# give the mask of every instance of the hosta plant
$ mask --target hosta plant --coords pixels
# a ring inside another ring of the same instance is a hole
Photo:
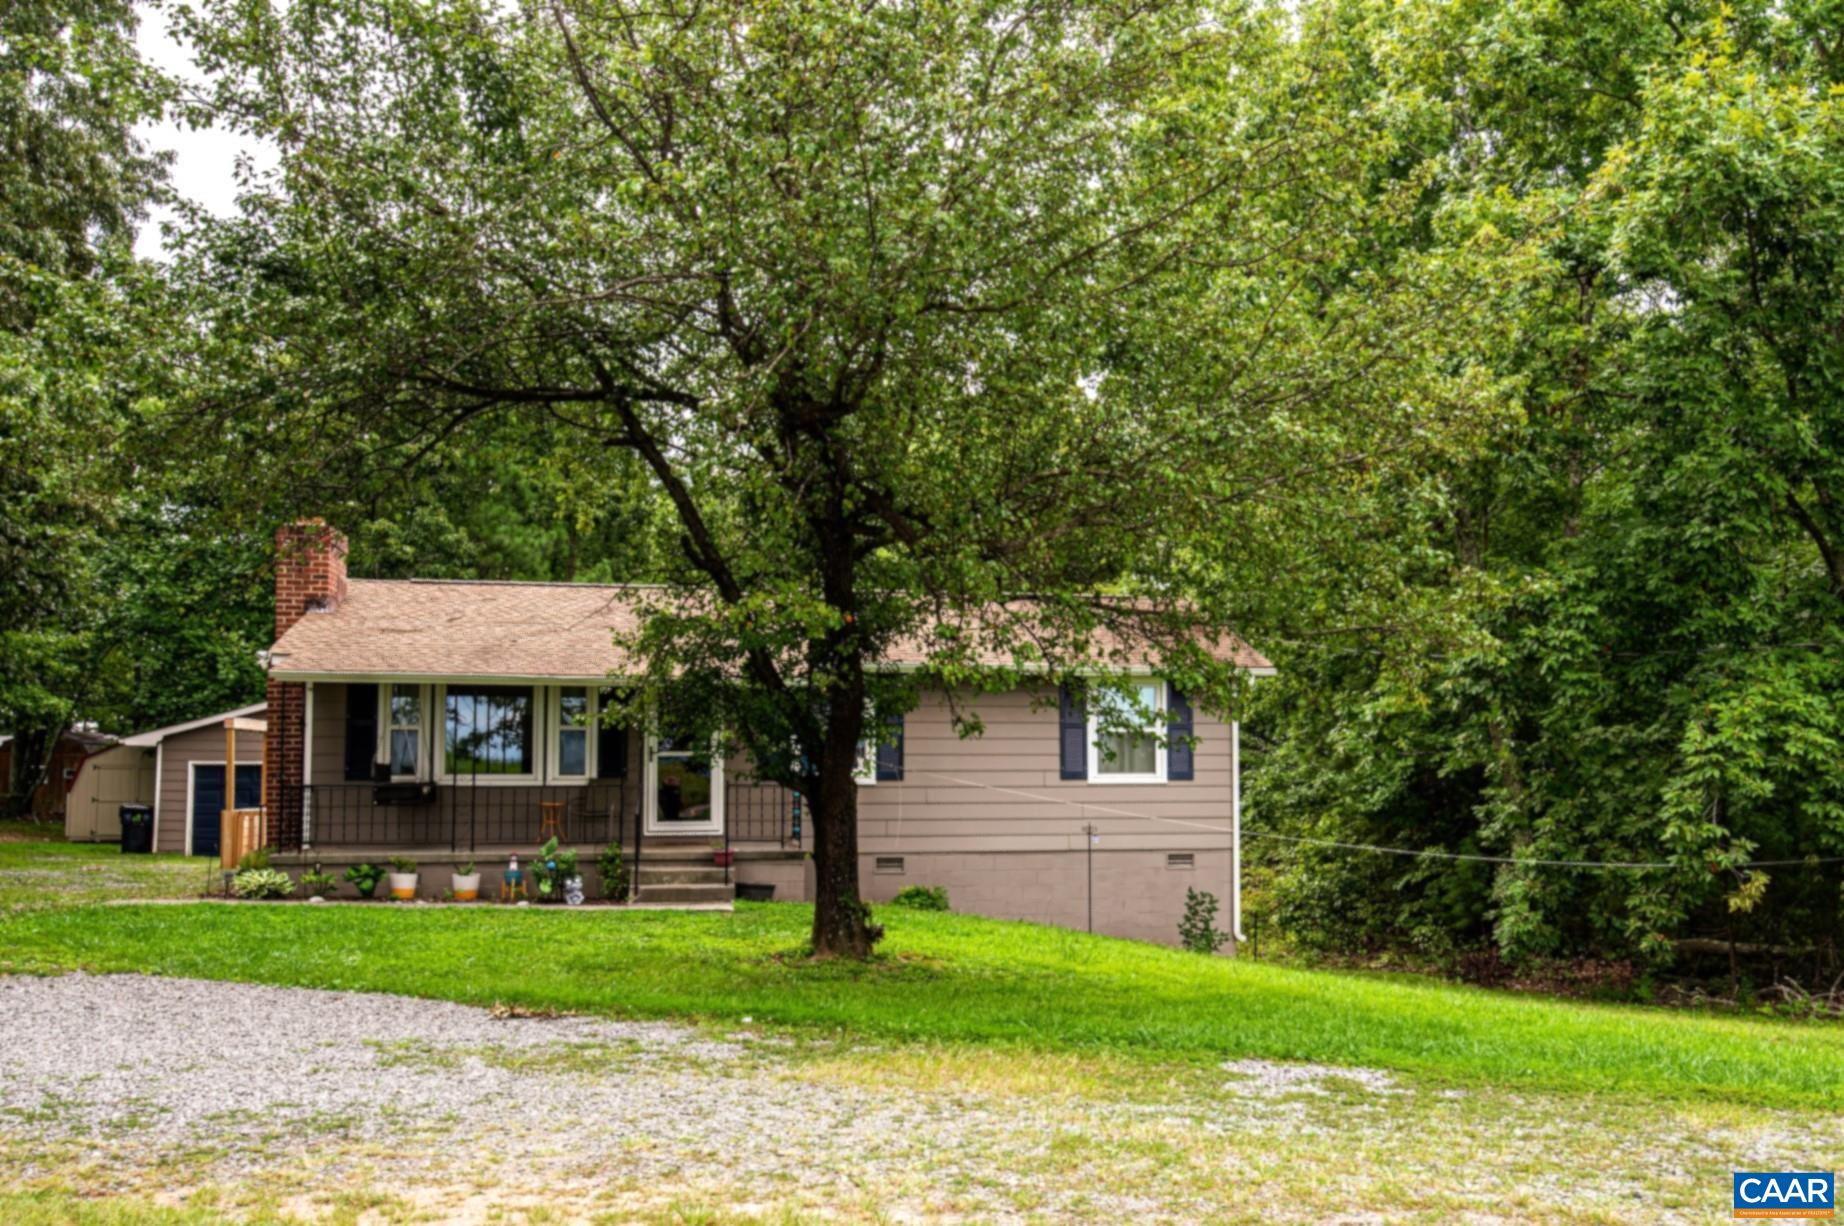
[[[234,876],[232,888],[237,897],[247,899],[266,899],[287,897],[294,891],[294,882],[285,872],[270,868],[260,868],[241,871]]]

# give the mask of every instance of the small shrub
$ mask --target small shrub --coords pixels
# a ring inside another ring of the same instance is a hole
[[[476,867],[474,862],[470,861],[464,864],[455,870],[455,876],[472,876],[476,871]]]
[[[601,877],[604,897],[611,899],[626,898],[629,884],[627,868],[621,846],[610,843],[598,856],[598,866]]]
[[[391,871],[400,874],[415,874],[417,870],[417,864],[413,859],[403,856],[392,856],[388,861]]]
[[[317,862],[312,870],[303,874],[300,880],[300,886],[303,892],[310,897],[329,897],[337,891],[337,879],[331,874],[323,871]]]
[[[383,869],[368,863],[361,863],[350,866],[344,874],[344,879],[353,884],[361,897],[368,898],[374,897],[376,889],[385,874]]]
[[[1184,948],[1196,953],[1213,954],[1229,939],[1228,934],[1217,929],[1215,925],[1219,904],[1214,894],[1187,888],[1184,914],[1177,928]]]
[[[540,902],[560,902],[563,897],[563,882],[577,875],[579,852],[570,848],[560,848],[557,838],[553,836],[540,849],[529,871]]]
[[[237,868],[239,872],[266,869],[271,868],[271,850],[266,847],[258,847],[244,854],[238,861]]]
[[[249,899],[284,898],[294,892],[294,881],[286,873],[270,868],[252,868],[239,871],[233,879],[232,889],[238,898]]]
[[[900,890],[892,900],[892,905],[922,911],[946,912],[950,910],[949,897],[946,887],[938,886],[910,885]]]

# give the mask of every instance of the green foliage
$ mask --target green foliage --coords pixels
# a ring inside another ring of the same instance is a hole
[[[941,886],[925,886],[917,884],[903,887],[891,900],[891,905],[916,910],[946,912],[951,909],[947,889]]]
[[[400,855],[389,857],[388,862],[390,871],[400,874],[416,874],[418,866],[415,860],[407,856]]]
[[[1182,947],[1194,953],[1215,954],[1229,939],[1229,935],[1215,927],[1219,904],[1214,894],[1188,887],[1183,915],[1177,927]]]
[[[599,854],[597,863],[602,883],[603,897],[610,899],[626,899],[629,887],[629,874],[621,846],[617,843],[610,842]]]
[[[261,867],[241,870],[233,878],[232,889],[237,897],[245,899],[278,899],[287,897],[294,892],[295,883],[286,873],[276,869]]]
[[[1324,5],[1343,20],[1363,12],[1378,94],[1402,100],[1429,158],[1426,228],[1403,239],[1432,261],[1515,239],[1475,310],[1502,330],[1477,352],[1513,389],[1519,410],[1487,455],[1429,470],[1423,502],[1400,498],[1377,532],[1375,557],[1391,561],[1313,635],[1271,645],[1282,675],[1259,699],[1248,793],[1252,828],[1339,841],[1510,859],[1494,865],[1269,844],[1284,922],[1308,945],[1404,945],[1431,952],[1490,944],[1511,957],[1633,954],[1664,964],[1682,936],[1818,949],[1798,974],[1830,980],[1843,932],[1836,870],[1799,863],[1755,869],[1754,862],[1844,854],[1844,624],[1844,401],[1835,308],[1844,278],[1844,92],[1815,5],[1607,4],[1488,7],[1429,0],[1405,6]],[[1535,860],[1629,861],[1657,867],[1597,870],[1540,865]]]
[[[901,641],[927,654],[932,677],[972,692],[1091,668],[1101,630],[1148,640],[1197,697],[1230,701],[1237,679],[1197,648],[1198,624],[1256,629],[1277,560],[1354,556],[1345,493],[1388,482],[1415,446],[1442,455],[1474,447],[1495,399],[1464,341],[1475,316],[1448,309],[1475,270],[1464,256],[1408,268],[1374,262],[1380,239],[1416,224],[1425,186],[1383,174],[1402,154],[1353,102],[1352,57],[1296,39],[1289,8],[1166,1],[1126,9],[1062,0],[1020,14],[1003,4],[770,7],[740,25],[727,9],[506,8],[436,0],[411,19],[369,0],[278,6],[207,0],[181,13],[226,114],[278,145],[284,163],[236,220],[201,223],[187,241],[213,347],[203,399],[267,407],[244,438],[277,471],[388,473],[446,491],[437,510],[353,524],[366,552],[390,567],[413,565],[432,542],[458,566],[503,517],[519,536],[503,553],[527,568],[555,538],[504,506],[571,505],[611,554],[672,584],[630,645],[646,665],[633,701],[688,737],[720,732],[743,741],[762,775],[806,794],[814,835],[847,867],[823,876],[815,948],[861,955],[870,945],[843,834],[855,819],[853,771],[864,728],[914,704],[918,679],[866,668]],[[522,439],[544,460],[535,476],[484,463],[498,437]],[[591,490],[644,484],[627,517],[598,519]]]
[[[565,881],[577,875],[579,853],[575,848],[561,847],[554,836],[547,840],[529,866],[529,875],[535,886],[539,902],[562,902]]]
[[[321,866],[317,863],[313,869],[302,874],[299,883],[302,892],[310,897],[329,897],[337,892],[338,880],[333,874],[322,871]]]
[[[258,847],[252,849],[239,858],[237,865],[238,871],[245,871],[265,869],[271,867],[272,855],[271,849],[264,847]]]
[[[354,885],[360,896],[364,898],[372,898],[378,885],[385,875],[385,870],[369,863],[360,863],[348,867],[343,875],[344,880]]]

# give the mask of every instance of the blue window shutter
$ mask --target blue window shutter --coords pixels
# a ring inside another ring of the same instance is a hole
[[[626,777],[628,764],[627,729],[623,726],[597,722],[597,764],[596,777],[600,779],[617,779]],[[612,691],[604,691],[601,701],[606,702],[612,695]]]
[[[1190,742],[1194,729],[1194,717],[1188,698],[1174,685],[1168,685],[1168,745],[1167,778],[1171,781],[1193,781],[1195,776],[1194,748]]]
[[[346,717],[344,755],[344,778],[348,781],[372,781],[373,765],[378,750],[378,685],[356,682],[346,686]]]
[[[602,779],[616,779],[625,777],[627,770],[627,728],[617,725],[599,724],[597,731],[597,768],[596,777]]]
[[[904,717],[898,713],[887,720],[889,743],[879,742],[876,748],[875,778],[879,781],[902,781],[904,768]]]
[[[1067,684],[1060,688],[1059,740],[1060,744],[1060,778],[1066,780],[1086,780],[1088,776],[1088,748],[1087,723],[1085,710]]]

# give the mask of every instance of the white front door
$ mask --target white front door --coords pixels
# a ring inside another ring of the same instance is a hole
[[[647,834],[671,835],[716,836],[723,833],[723,763],[709,746],[695,751],[682,742],[668,737],[650,736],[646,758],[644,814]]]

